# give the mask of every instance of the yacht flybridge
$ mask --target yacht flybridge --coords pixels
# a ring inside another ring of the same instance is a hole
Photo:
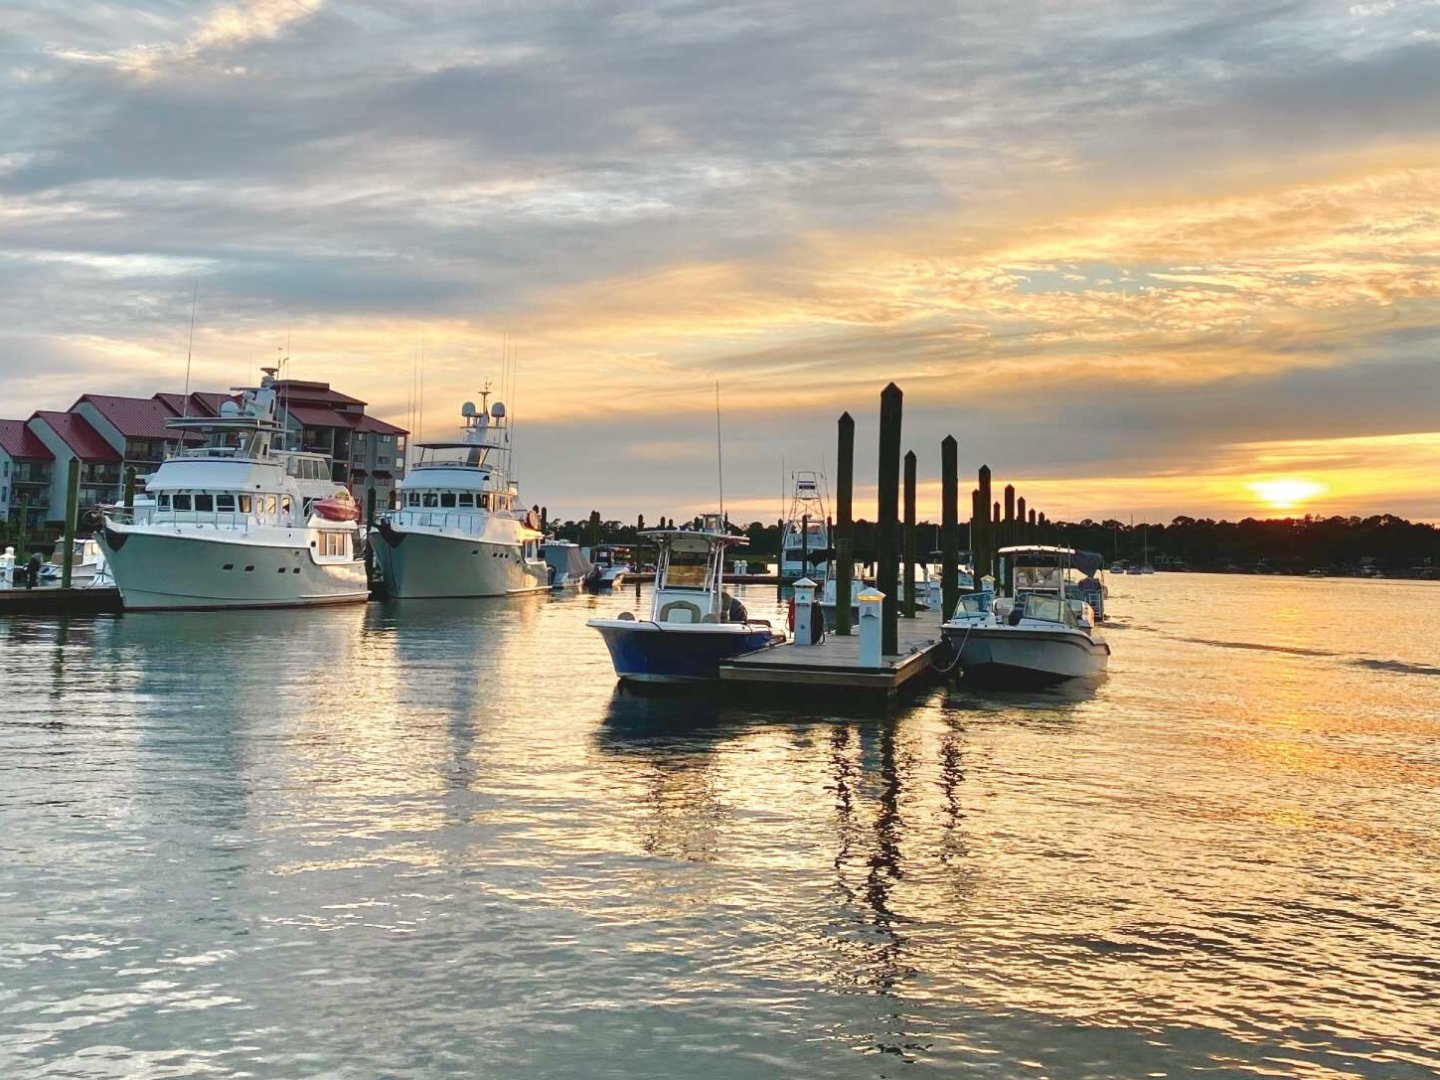
[[[167,427],[205,435],[205,445],[179,448],[148,478],[144,505],[106,510],[99,539],[126,610],[294,606],[365,601],[368,593],[356,504],[346,489],[331,480],[331,459],[321,454],[283,450],[284,428],[277,418],[273,368],[267,370],[260,388],[239,388],[240,399],[224,402],[217,417],[170,419]]]
[[[774,632],[767,621],[750,620],[744,606],[723,589],[724,558],[728,548],[747,544],[746,538],[728,534],[720,514],[709,514],[698,520],[696,528],[646,530],[640,535],[655,542],[660,550],[649,619],[641,619],[629,611],[609,619],[592,619],[586,624],[599,632],[607,645],[617,675],[623,680],[644,683],[676,683],[718,680],[721,661],[783,642],[785,635]]]
[[[390,595],[399,598],[490,597],[549,590],[553,572],[540,547],[544,539],[538,514],[520,508],[518,484],[510,477],[510,430],[503,402],[489,407],[487,389],[478,408],[471,401],[463,404],[460,439],[419,444],[419,459],[410,464],[399,491],[400,506],[379,520],[373,546]]]
[[[1099,674],[1107,668],[1111,649],[1097,628],[1103,612],[1103,590],[1095,575],[1104,563],[1100,555],[1058,547],[1036,545],[1001,548],[999,552],[1002,595],[997,598],[987,591],[964,595],[941,632],[956,650],[958,663],[967,678],[1024,683],[1044,683]],[[1085,576],[1080,581],[1070,580],[1076,570]]]

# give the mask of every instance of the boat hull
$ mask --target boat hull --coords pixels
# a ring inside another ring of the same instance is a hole
[[[668,627],[657,623],[617,620],[592,620],[587,624],[599,631],[609,651],[616,674],[623,681],[639,683],[692,683],[718,680],[721,663],[734,657],[766,648],[783,641],[783,635],[776,634],[767,626],[752,624],[711,624]]]
[[[1110,652],[1108,643],[1093,640],[1080,632],[1037,630],[1020,627],[946,627],[941,633],[960,649],[958,664],[968,678],[1014,684],[1043,684],[1098,675],[1107,669]]]
[[[433,532],[397,530],[389,526],[376,530],[372,548],[381,567],[389,596],[399,599],[497,597],[550,590],[551,568],[542,560],[524,561],[519,545],[499,544],[467,536]]]
[[[188,533],[133,531],[118,532],[107,527],[100,540],[125,611],[286,607],[363,602],[368,599],[368,585],[362,560],[318,564],[305,546],[294,544],[255,544],[213,533],[202,537]]]

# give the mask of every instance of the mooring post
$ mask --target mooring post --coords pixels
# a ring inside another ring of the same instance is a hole
[[[904,615],[908,618],[915,618],[917,604],[916,581],[917,540],[916,535],[917,520],[916,501],[917,458],[913,451],[908,451],[904,458],[904,523],[902,541],[904,557]]]
[[[941,442],[942,478],[942,527],[941,538],[942,560],[941,576],[942,586],[942,620],[950,617],[958,601],[958,445],[953,436],[948,436]]]
[[[981,578],[994,573],[995,534],[992,526],[990,513],[991,501],[991,471],[988,465],[982,465],[978,472],[979,493],[980,501],[976,514],[976,523],[983,541],[976,546],[982,549],[977,551],[975,570],[977,589]]]
[[[67,589],[71,587],[76,519],[78,511],[78,493],[80,470],[80,462],[77,456],[69,461],[67,477],[68,485],[63,536],[63,551],[61,587]]]
[[[136,467],[127,465],[124,476],[123,501],[124,509],[128,512],[133,511],[134,507],[136,484]]]
[[[1016,509],[1016,537],[1018,541],[1027,543],[1034,541],[1027,531],[1026,499],[1022,496],[1017,498]]]
[[[851,631],[851,597],[854,560],[853,545],[853,484],[854,420],[846,411],[838,420],[837,487],[837,523],[834,535],[835,563],[833,572],[836,602],[834,617],[834,631],[836,635],[849,635]]]
[[[900,465],[903,393],[892,381],[881,393],[878,466],[877,561],[877,589],[885,595],[882,612],[882,653],[893,656],[898,650],[898,566],[900,554],[898,547]]]
[[[1013,545],[1017,541],[1015,521],[1015,501],[1016,493],[1013,484],[1006,484],[1004,491],[1004,507],[1003,546]]]

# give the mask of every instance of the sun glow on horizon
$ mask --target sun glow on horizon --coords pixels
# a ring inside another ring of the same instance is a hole
[[[1291,509],[1320,495],[1326,490],[1325,485],[1314,481],[1299,478],[1283,477],[1250,482],[1247,487],[1258,499],[1274,509],[1283,510]]]

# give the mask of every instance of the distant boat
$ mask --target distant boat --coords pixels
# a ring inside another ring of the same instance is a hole
[[[1071,549],[1038,545],[1003,548],[998,552],[1006,567],[1007,595],[992,600],[988,592],[966,594],[942,628],[942,636],[956,648],[958,664],[968,678],[1026,684],[1040,684],[1099,674],[1107,668],[1111,649],[1098,630],[1099,615],[1082,596],[1099,594],[1087,585],[1104,563],[1100,556]],[[1080,570],[1087,576],[1078,585],[1068,580],[1070,570]]]
[[[821,489],[822,477],[813,470],[794,473],[791,503],[783,529],[778,572],[782,582],[791,582],[807,576],[819,583],[829,576],[829,553],[830,539],[827,529],[826,509]]]
[[[658,544],[659,556],[649,619],[641,620],[631,611],[609,619],[592,619],[586,624],[600,633],[610,653],[616,675],[626,682],[649,683],[703,682],[718,679],[722,661],[784,642],[784,635],[773,631],[768,621],[750,620],[743,605],[723,590],[724,557],[728,548],[745,544],[747,539],[726,533],[721,515],[704,515],[701,528],[647,530],[640,535]]]
[[[631,547],[619,545],[597,545],[590,553],[591,567],[584,580],[585,588],[592,591],[600,591],[612,589],[622,584],[627,574],[634,572],[633,551]]]
[[[541,552],[551,570],[551,588],[558,589],[581,587],[592,568],[578,544],[550,537],[541,543]]]

